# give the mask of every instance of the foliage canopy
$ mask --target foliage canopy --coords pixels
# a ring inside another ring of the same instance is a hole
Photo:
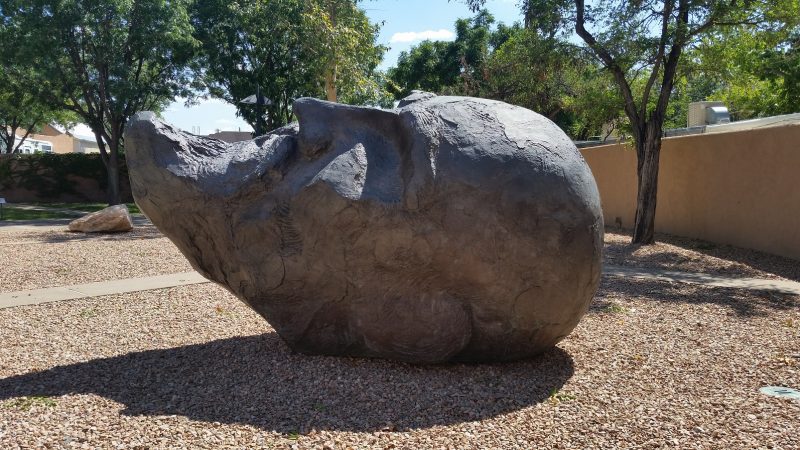
[[[370,23],[364,12],[351,0],[274,0],[232,1],[208,0],[194,3],[191,13],[196,38],[201,44],[202,52],[196,64],[197,78],[210,95],[236,105],[239,115],[258,129],[273,129],[285,124],[292,119],[291,104],[294,99],[305,96],[325,97],[326,83],[335,83],[327,88],[336,89],[340,101],[384,105],[389,101],[376,70],[386,48],[376,44],[379,27]],[[257,89],[271,102],[266,108],[266,118],[260,118],[256,107],[240,104],[241,100],[255,93]]]

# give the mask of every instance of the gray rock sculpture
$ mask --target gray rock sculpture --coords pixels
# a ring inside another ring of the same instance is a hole
[[[101,210],[86,215],[70,222],[68,226],[69,231],[77,232],[96,233],[104,233],[125,232],[133,230],[133,223],[128,209],[126,205],[122,204],[108,207]]]
[[[376,357],[426,363],[450,361],[480,362],[524,359],[550,348],[570,333],[585,313],[599,283],[603,227],[599,195],[591,171],[572,142],[554,123],[531,111],[496,101],[415,93],[393,111],[336,104],[308,98],[297,99],[292,107],[299,121],[251,141],[230,144],[185,133],[144,112],[132,120],[126,132],[126,148],[133,193],[139,207],[204,276],[224,286],[264,317],[292,349],[303,353]]]

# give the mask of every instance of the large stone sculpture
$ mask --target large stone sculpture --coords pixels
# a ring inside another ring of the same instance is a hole
[[[291,348],[302,353],[378,357],[418,362],[510,360],[529,357],[555,345],[575,327],[587,309],[599,283],[603,227],[599,195],[592,174],[575,146],[555,124],[534,112],[499,102],[463,97],[439,97],[417,91],[392,111],[342,105],[306,98],[293,102],[299,121],[251,141],[231,144],[182,132],[146,113],[138,115],[127,128],[126,148],[133,193],[140,208],[205,277],[223,285],[267,319]]]

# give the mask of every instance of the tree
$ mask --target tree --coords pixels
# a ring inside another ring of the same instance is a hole
[[[201,44],[201,54],[197,64],[197,77],[211,96],[222,99],[236,106],[238,114],[258,131],[276,128],[289,122],[291,117],[291,102],[295,97],[316,94],[315,86],[316,68],[304,40],[306,35],[301,22],[305,2],[299,0],[263,0],[249,1],[209,0],[194,2],[191,13],[196,37]],[[241,100],[255,93],[257,88],[270,102],[266,109],[266,116],[261,116],[255,107],[241,104]]]
[[[401,99],[409,95],[412,90],[423,90],[436,93],[442,93],[449,87],[455,85],[460,74],[460,64],[454,47],[450,42],[426,40],[406,51],[400,53],[396,67],[390,68],[387,75],[394,85],[393,93],[397,99]]]
[[[796,30],[791,36],[789,45],[784,49],[772,49],[765,51],[762,55],[764,63],[757,72],[762,80],[769,81],[774,90],[778,92],[778,98],[777,113],[787,113],[800,112],[800,30]]]
[[[202,43],[202,52],[196,68],[197,76],[209,94],[235,105],[239,114],[257,130],[273,129],[288,123],[292,119],[291,105],[294,99],[302,96],[325,97],[329,99],[373,103],[385,103],[382,83],[375,70],[386,48],[376,44],[378,27],[370,23],[362,9],[357,8],[353,0],[256,0],[250,1],[208,0],[195,2],[191,13],[197,39]],[[253,94],[257,88],[270,100],[264,119],[252,106],[240,104],[242,99]]]
[[[397,99],[402,98],[415,88],[442,94],[471,95],[503,101],[536,111],[550,118],[575,139],[586,139],[599,134],[610,124],[620,127],[622,111],[617,102],[617,91],[611,78],[580,48],[562,38],[552,31],[553,25],[547,21],[530,21],[527,29],[516,23],[509,26],[501,23],[493,27],[494,20],[488,12],[482,11],[470,19],[459,19],[455,24],[456,38],[453,42],[425,41],[400,55],[397,66],[389,70]]]
[[[764,10],[750,6],[752,2],[740,4],[738,0],[643,0],[632,2],[617,0],[600,0],[587,9],[584,0],[574,0],[574,31],[610,73],[618,87],[623,100],[623,107],[630,124],[637,154],[637,167],[638,185],[636,215],[632,239],[634,243],[648,244],[653,242],[656,207],[659,161],[665,118],[684,49],[705,33],[719,26],[760,22],[759,13]],[[474,8],[479,7],[485,0],[466,0]],[[643,80],[643,87],[637,92],[633,91],[636,80]]]
[[[16,153],[31,134],[39,130],[41,126],[58,118],[58,111],[54,111],[38,101],[36,93],[37,85],[31,82],[32,77],[25,72],[11,67],[0,67],[0,153]],[[24,129],[23,135],[18,140],[17,133]]]
[[[14,29],[6,24],[0,24],[0,56],[6,63],[0,67],[0,153],[11,153],[18,152],[31,133],[39,131],[42,125],[54,122],[66,124],[70,122],[68,114],[40,101],[39,97],[41,87],[38,83],[34,68],[16,64],[11,56],[16,51],[14,39]],[[21,137],[16,136],[19,131],[23,131]],[[0,17],[4,17],[1,8]]]
[[[647,244],[654,242],[654,233],[660,153],[665,119],[683,50],[703,34],[717,26],[760,22],[751,12],[740,7],[737,0],[721,1],[674,0],[637,2],[633,5],[626,2],[611,2],[606,6],[595,7],[587,18],[584,0],[575,0],[575,31],[612,74],[623,96],[625,112],[630,122],[636,148],[638,185],[636,214],[632,239],[634,243]],[[649,73],[640,95],[635,99],[631,85],[643,69]],[[608,30],[593,33],[586,28],[587,24],[597,24],[610,23]]]
[[[93,130],[108,177],[108,199],[110,204],[120,204],[119,179],[119,156],[123,148],[123,130],[132,114],[145,110],[160,110],[177,95],[188,95],[189,73],[186,68],[196,47],[187,13],[187,0],[0,0],[3,17],[2,25],[14,29],[18,62],[36,70],[37,82],[42,88],[42,100],[47,104],[73,112]]]
[[[503,101],[533,110],[553,120],[574,139],[583,140],[600,134],[605,125],[618,124],[621,111],[617,101],[617,92],[611,79],[592,61],[586,58],[584,52],[570,43],[554,37],[545,37],[533,28],[518,29],[498,48],[489,56],[485,70],[485,78],[480,96]]]
[[[691,84],[708,87],[710,99],[724,101],[731,111],[732,118],[739,120],[772,115],[800,112],[800,64],[797,59],[800,52],[800,0],[776,0],[763,12],[764,22],[716,29],[704,34],[701,39],[688,50],[685,64]]]
[[[376,24],[371,24],[364,11],[357,7],[357,0],[314,0],[308,2],[303,18],[309,29],[309,38],[306,42],[310,49],[312,56],[322,64],[324,72],[324,89],[327,100],[337,102],[342,87],[350,93],[357,91],[361,93],[376,90],[380,84],[371,76],[382,59],[387,47],[375,44],[381,27]]]
[[[572,0],[522,0],[519,4],[524,17],[524,24],[526,29],[532,29],[537,31],[539,35],[548,39],[554,39],[559,32],[563,30],[562,26],[566,19],[567,10]],[[470,2],[474,5],[478,2]]]
[[[492,44],[499,45],[509,38],[513,30],[505,26],[500,27],[497,33],[492,32],[491,27],[494,22],[493,16],[485,11],[481,11],[470,19],[459,19],[455,22],[456,38],[453,42],[435,41],[424,41],[407,52],[401,52],[396,67],[389,70],[388,75],[396,87],[394,94],[399,99],[408,95],[412,90],[419,89],[442,94],[478,95],[485,77],[484,69],[492,48]]]

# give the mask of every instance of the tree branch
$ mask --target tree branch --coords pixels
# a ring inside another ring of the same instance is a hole
[[[658,75],[665,52],[668,30],[669,20],[672,14],[673,2],[670,0],[664,2],[664,7],[662,20],[661,35],[659,42],[659,46],[654,65],[650,76],[646,84],[643,94],[640,109],[640,113],[641,117],[646,117],[647,111],[647,105],[652,88]]]
[[[624,108],[629,118],[634,126],[634,137],[638,140],[640,136],[639,125],[640,127],[641,118],[636,109],[636,103],[634,99],[630,85],[625,77],[625,73],[610,53],[603,46],[599,44],[595,38],[585,27],[585,4],[584,0],[575,0],[576,12],[576,24],[575,28],[576,32],[590,47],[603,62],[607,69],[611,71],[614,78],[622,93],[625,103]]]
[[[690,0],[679,0],[677,23],[677,28],[675,32],[675,38],[672,44],[669,55],[665,64],[660,95],[656,107],[654,118],[663,118],[669,101],[680,57],[684,46],[689,38],[688,22],[689,20],[689,4]]]
[[[35,123],[31,123],[25,130],[26,130],[25,134],[21,137],[14,151],[15,152],[18,150],[28,137],[30,135],[31,131],[32,128],[35,127]],[[16,127],[15,126],[14,132],[16,131]]]

